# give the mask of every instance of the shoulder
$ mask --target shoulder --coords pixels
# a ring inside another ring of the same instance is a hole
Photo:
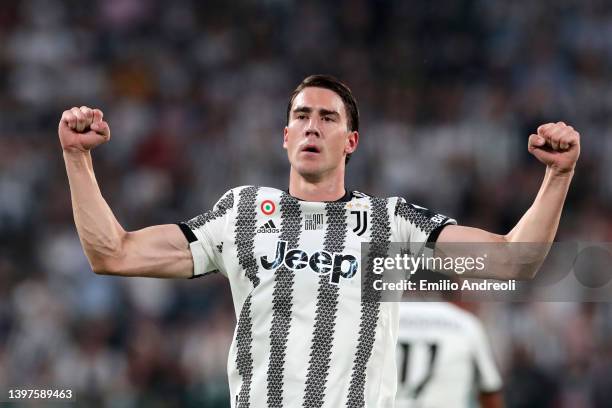
[[[356,199],[365,198],[372,198],[373,196],[369,194],[356,190],[354,190],[350,192],[351,194],[351,198],[358,198]]]
[[[351,190],[350,193],[350,199],[355,200],[364,199],[377,200],[394,201],[398,199],[398,197],[386,197],[378,196],[363,192],[364,191],[355,190]]]
[[[382,201],[386,202],[395,215],[396,215],[410,211],[417,211],[422,210],[426,211],[427,209],[423,207],[414,204],[408,203],[406,199],[402,197],[396,196],[385,197],[381,197],[370,195],[357,191],[353,192],[353,197],[358,199],[361,198],[366,198],[371,200],[375,200]]]
[[[231,208],[236,208],[239,212],[244,211],[249,211],[257,206],[262,206],[262,211],[265,213],[274,209],[280,201],[282,197],[287,195],[284,191],[275,188],[255,185],[242,185],[231,189],[226,192],[216,204]]]
[[[410,215],[426,211],[428,211],[428,209],[424,207],[408,202],[405,198],[401,197],[390,197],[389,200],[393,203],[394,209],[394,214],[403,216],[408,219]]]
[[[282,190],[276,188],[256,185],[241,185],[233,188],[226,193],[232,192],[236,196],[251,194],[256,195],[260,197],[275,197],[273,196],[281,197],[285,192]]]
[[[284,191],[274,188],[255,185],[240,185],[232,188],[226,191],[221,198],[229,196],[238,197],[242,195],[256,195],[260,196],[269,195],[276,195],[280,196]]]
[[[385,201],[390,205],[397,211],[399,210],[410,209],[416,211],[430,211],[426,208],[409,202],[403,197],[397,196],[391,196],[387,197],[377,196],[366,193],[356,190],[351,191],[351,200],[357,200],[364,199]]]
[[[393,209],[400,198],[398,197],[386,197],[373,195],[356,190],[352,190],[354,191],[350,191],[350,201],[370,201],[384,203],[389,206]]]

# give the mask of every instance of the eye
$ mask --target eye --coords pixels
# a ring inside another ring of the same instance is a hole
[[[306,119],[306,115],[304,114],[298,114],[296,117],[296,119],[300,120],[305,119]]]
[[[334,122],[335,120],[330,116],[324,116],[323,119],[323,121],[328,122]]]

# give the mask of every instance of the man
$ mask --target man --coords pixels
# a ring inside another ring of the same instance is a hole
[[[442,408],[446,407],[463,408],[478,406],[482,408],[503,408],[503,401],[501,393],[502,381],[494,361],[483,325],[474,315],[449,302],[405,302],[400,305],[400,322],[398,340],[398,390],[396,404],[396,408]]]
[[[84,107],[64,111],[58,127],[71,190],[75,222],[85,252],[96,274],[169,278],[190,278],[218,271],[229,278],[238,323],[227,366],[233,406],[392,407],[396,391],[395,350],[397,327],[397,304],[361,301],[360,242],[371,242],[377,253],[384,253],[392,241],[421,243],[432,242],[551,242],[554,237],[579,150],[578,132],[562,123],[542,125],[529,140],[529,151],[547,165],[545,180],[534,204],[511,232],[504,236],[455,225],[453,220],[409,204],[401,198],[378,198],[344,190],[345,163],[359,144],[359,117],[356,102],[348,88],[332,77],[319,75],[306,78],[296,89],[290,98],[283,140],[290,164],[289,187],[286,192],[270,188],[246,186],[230,189],[211,210],[185,223],[154,226],[129,233],[120,226],[101,194],[93,173],[90,150],[110,139],[110,129],[100,110]]]

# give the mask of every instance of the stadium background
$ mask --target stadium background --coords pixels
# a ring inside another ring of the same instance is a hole
[[[104,195],[126,229],[185,220],[209,208],[229,187],[247,184],[286,186],[288,168],[281,140],[288,94],[306,74],[333,73],[351,86],[359,102],[362,116],[361,143],[348,168],[349,186],[372,194],[398,195],[457,218],[462,223],[506,233],[534,199],[544,168],[526,152],[527,136],[542,122],[563,120],[574,125],[583,134],[583,149],[557,239],[562,240],[612,241],[612,154],[611,121],[612,3],[604,1],[549,1],[527,2],[448,0],[431,2],[373,1],[304,2],[279,0],[232,2],[114,0],[91,2],[28,1],[1,3],[0,19],[0,384],[66,386],[75,390],[80,406],[227,406],[226,363],[234,319],[227,283],[220,277],[186,281],[106,278],[91,274],[81,250],[72,219],[68,186],[56,129],[61,112],[69,106],[100,106],[111,126],[113,141],[94,152],[95,170]],[[608,303],[558,303],[474,304],[486,324],[506,383],[506,401],[509,407],[609,407],[612,396],[612,311]]]

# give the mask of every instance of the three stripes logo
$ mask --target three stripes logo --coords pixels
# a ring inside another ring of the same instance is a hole
[[[351,215],[352,214],[356,216],[356,223],[357,223],[356,227],[352,230],[356,235],[360,236],[364,234],[367,229],[368,220],[367,219],[367,211],[351,211]]]
[[[281,231],[275,226],[274,221],[270,220],[258,228],[257,233],[278,233]]]

